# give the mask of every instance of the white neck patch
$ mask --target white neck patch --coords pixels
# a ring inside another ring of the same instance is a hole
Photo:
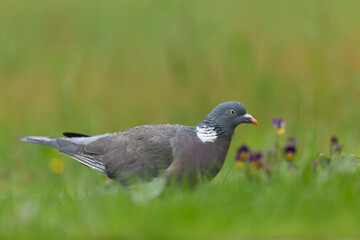
[[[197,126],[196,129],[196,134],[199,139],[204,143],[209,142],[214,142],[218,137],[214,127],[203,127]]]

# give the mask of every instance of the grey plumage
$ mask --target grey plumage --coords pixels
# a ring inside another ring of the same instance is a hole
[[[212,179],[220,170],[224,161],[236,126],[242,123],[252,123],[257,125],[257,121],[248,114],[242,104],[237,102],[227,102],[219,105],[196,126],[168,125],[146,125],[133,128],[123,132],[95,136],[73,133],[64,133],[68,138],[62,138],[40,137],[34,136],[18,138],[22,141],[36,143],[57,148],[63,153],[73,158],[84,165],[110,178],[119,180],[124,185],[130,185],[131,181],[138,178],[148,181],[160,175],[166,176],[168,180],[175,179],[181,181],[185,177],[193,182],[200,176]]]

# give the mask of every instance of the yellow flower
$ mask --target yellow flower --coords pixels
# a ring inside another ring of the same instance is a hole
[[[263,164],[260,162],[252,162],[251,164],[251,168],[254,169],[259,169],[263,167]]]
[[[281,128],[277,128],[276,131],[277,134],[281,135],[285,133],[285,128],[283,127]]]
[[[49,164],[50,171],[55,174],[61,174],[64,170],[64,165],[63,161],[59,158],[55,158],[51,159],[51,160]]]
[[[292,153],[287,153],[286,158],[287,161],[292,161],[294,157],[294,154]]]
[[[243,160],[245,160],[247,157],[247,153],[246,152],[242,152],[240,155],[240,159]]]
[[[236,164],[236,168],[240,169],[243,168],[244,164],[244,162],[242,161],[237,161]]]

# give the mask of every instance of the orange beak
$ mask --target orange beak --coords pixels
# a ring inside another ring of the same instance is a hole
[[[258,121],[249,114],[246,114],[242,116],[249,122],[247,123],[251,123],[255,125],[258,125]]]
[[[258,121],[254,118],[253,117],[250,121],[251,123],[257,126],[258,125]]]

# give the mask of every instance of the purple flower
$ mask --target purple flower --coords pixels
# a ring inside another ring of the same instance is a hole
[[[338,144],[338,138],[336,136],[332,136],[331,139],[331,144],[333,145],[334,144]]]
[[[337,143],[334,147],[334,149],[333,149],[335,153],[340,152],[342,149],[342,145],[338,144]]]
[[[243,161],[248,158],[249,149],[247,145],[244,144],[238,149],[236,157],[236,161]]]
[[[338,139],[336,136],[333,136],[331,139],[331,153],[333,154],[338,153],[342,151],[342,145],[339,144]]]
[[[287,154],[292,153],[290,154],[295,154],[296,152],[296,147],[293,145],[287,145],[284,149],[284,153]]]
[[[288,139],[288,143],[284,148],[284,153],[286,157],[286,160],[291,161],[292,161],[296,152],[296,139],[294,138],[290,138]]]
[[[260,151],[254,153],[250,153],[249,162],[250,160],[251,166],[252,168],[259,169],[263,167],[263,165],[261,161],[262,157],[263,157],[263,153]]]
[[[272,125],[273,123],[274,127],[278,129],[279,128],[283,128],[285,127],[285,123],[282,118],[278,118],[280,119],[273,119],[272,121]]]
[[[276,133],[280,135],[281,134],[285,133],[285,125],[286,125],[283,119],[281,118],[277,118],[279,119],[274,119],[273,118],[272,123],[276,130]]]
[[[253,153],[250,154],[250,162],[255,162],[260,161],[263,156],[263,153],[260,151]]]

